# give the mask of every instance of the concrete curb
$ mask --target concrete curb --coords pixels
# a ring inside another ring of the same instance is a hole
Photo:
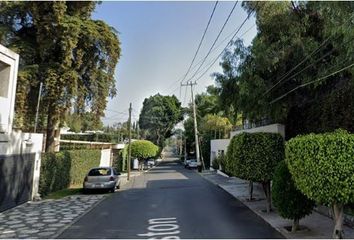
[[[55,234],[50,238],[55,239],[58,237],[66,230],[78,221],[84,216],[90,212],[91,211],[104,200],[113,195],[108,195],[106,196],[105,196],[94,204],[86,211],[80,215],[70,223],[69,224],[65,226],[61,229]]]

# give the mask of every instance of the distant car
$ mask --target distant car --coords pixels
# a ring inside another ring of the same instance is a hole
[[[150,168],[154,166],[155,164],[155,160],[154,159],[150,159],[147,161],[147,165],[149,169]]]
[[[196,159],[192,159],[188,162],[187,167],[188,169],[197,168],[198,166],[197,160]]]
[[[184,161],[184,166],[186,169],[189,163],[192,159],[188,159]]]
[[[83,185],[83,189],[85,193],[89,190],[100,189],[107,190],[111,192],[114,192],[116,188],[120,188],[120,180],[119,175],[121,174],[117,172],[114,168],[110,167],[96,167],[98,168],[93,168],[89,171],[84,180]]]

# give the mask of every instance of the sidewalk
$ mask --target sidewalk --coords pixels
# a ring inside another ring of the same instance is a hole
[[[261,211],[265,209],[265,199],[262,187],[260,184],[254,183],[253,196],[258,200],[254,201],[248,201],[247,199],[249,195],[248,190],[249,183],[250,182],[233,177],[228,177],[222,176],[213,171],[205,171],[201,173],[204,178],[217,185],[239,200],[267,222],[287,238],[295,239],[308,238],[321,239],[325,238],[326,239],[331,238],[334,225],[333,220],[328,217],[315,212],[299,221],[301,226],[305,226],[310,230],[304,230],[294,233],[289,232],[283,228],[286,226],[291,226],[292,222],[291,220],[283,219],[277,214],[275,210],[269,214]],[[354,238],[354,229],[344,226],[344,238]]]
[[[0,239],[4,239],[13,238],[17,239],[21,238],[28,239],[48,239],[55,238],[61,234],[64,230],[68,228],[102,201],[112,194],[79,194],[66,197],[56,200],[49,199],[36,202],[28,202],[0,213]],[[121,184],[122,190],[127,189],[134,182],[134,178],[143,172],[139,172],[131,171],[131,182],[126,181],[127,176],[123,174],[121,176]]]

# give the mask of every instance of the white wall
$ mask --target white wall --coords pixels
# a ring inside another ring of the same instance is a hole
[[[270,124],[272,125],[267,125],[265,126],[248,129],[241,130],[237,131],[234,131],[230,133],[231,138],[238,134],[245,132],[251,133],[260,132],[277,133],[281,134],[283,137],[284,139],[285,137],[285,126],[281,124]]]
[[[107,167],[112,166],[111,157],[112,152],[111,149],[102,149],[101,152],[100,167]]]
[[[211,140],[210,142],[211,146],[210,159],[210,166],[212,166],[212,162],[213,162],[215,158],[219,156],[219,151],[224,151],[225,155],[226,154],[227,148],[230,142],[230,139],[218,139],[214,140]]]
[[[0,107],[0,132],[7,133],[11,132],[12,128],[14,112],[15,97],[16,91],[17,75],[19,59],[19,55],[4,47],[4,46],[0,45]]]
[[[8,134],[0,134],[0,155],[8,156],[11,155],[31,154],[35,153],[34,172],[33,176],[32,195],[32,200],[38,193],[39,181],[41,161],[42,146],[43,140],[43,134],[25,133],[20,132],[22,131],[13,131]]]

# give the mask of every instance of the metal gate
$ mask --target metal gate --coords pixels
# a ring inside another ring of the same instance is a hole
[[[0,212],[26,202],[30,200],[32,187],[35,153],[27,154],[20,155],[12,155],[0,156]]]

